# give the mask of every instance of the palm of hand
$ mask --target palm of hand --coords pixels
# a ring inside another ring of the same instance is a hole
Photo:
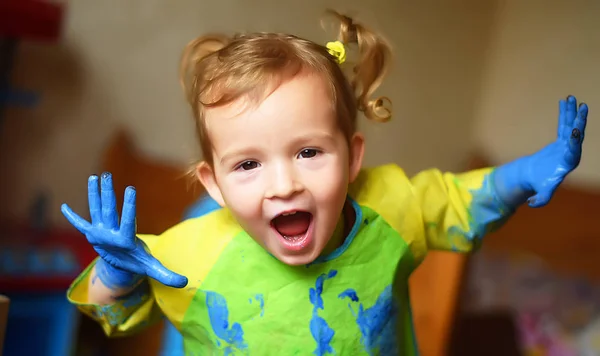
[[[566,100],[561,100],[559,107],[559,122],[556,142],[555,141],[529,157],[526,176],[530,189],[537,194],[530,199],[530,205],[534,207],[542,206],[548,203],[557,188],[569,173],[575,169],[580,163],[582,151],[582,146],[587,120],[588,107],[582,103],[577,109],[577,103],[575,98],[571,96]]]
[[[145,269],[145,262],[150,258],[142,258],[146,256],[151,257],[145,250],[141,241],[137,240],[134,244],[130,244],[118,246],[103,241],[97,240],[95,243],[90,240],[94,240],[93,236],[99,236],[106,231],[97,229],[97,231],[92,231],[86,235],[93,247],[101,258],[114,267],[137,274],[144,275],[148,274]],[[113,233],[114,237],[112,236],[105,239],[108,241],[114,241],[121,238],[118,233]]]
[[[104,261],[114,267],[135,274],[151,277],[166,285],[176,287],[183,287],[188,283],[186,278],[167,269],[148,252],[143,242],[136,237],[136,224],[135,220],[136,202],[136,193],[134,187],[126,188],[120,227],[116,206],[116,201],[111,174],[104,173],[101,180],[101,194],[98,190],[98,176],[91,176],[88,182],[88,193],[91,223],[77,215],[65,204],[61,208],[62,212],[72,225],[85,235],[88,241]]]

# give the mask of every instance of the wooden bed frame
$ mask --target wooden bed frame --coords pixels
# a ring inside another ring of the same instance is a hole
[[[522,208],[504,228],[487,239],[483,249],[489,250],[510,251],[514,250],[527,251],[538,255],[556,268],[600,279],[600,261],[595,252],[600,250],[600,224],[593,224],[600,216],[600,192],[589,192],[565,187],[559,191],[550,205],[542,209]],[[139,231],[158,234],[181,220],[184,209],[194,202],[204,190],[199,183],[191,186],[182,168],[159,162],[139,155],[126,132],[119,132],[108,148],[102,162],[102,168],[113,173],[116,192],[123,192],[127,185],[134,185],[138,193],[137,217]],[[410,279],[413,316],[422,356],[438,356],[446,354],[456,313],[468,256],[451,253],[432,252]],[[156,355],[160,346],[162,325],[158,325],[134,337],[110,340],[110,355]],[[469,165],[469,169],[486,166],[488,162],[476,156]]]

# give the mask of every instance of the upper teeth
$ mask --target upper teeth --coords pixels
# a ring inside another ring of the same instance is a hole
[[[289,213],[283,213],[282,216],[287,216],[292,215],[297,213],[295,212],[291,212]]]

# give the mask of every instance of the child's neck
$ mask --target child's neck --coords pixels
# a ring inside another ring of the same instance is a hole
[[[326,256],[332,253],[336,249],[342,245],[350,231],[350,227],[354,225],[354,216],[351,205],[347,201],[337,222],[337,223],[334,231],[330,240],[322,252],[322,255]]]

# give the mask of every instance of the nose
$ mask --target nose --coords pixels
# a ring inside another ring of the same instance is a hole
[[[294,167],[288,164],[280,164],[273,166],[273,169],[270,173],[271,179],[266,191],[266,197],[270,199],[275,198],[285,199],[289,198],[303,190],[303,186]]]

